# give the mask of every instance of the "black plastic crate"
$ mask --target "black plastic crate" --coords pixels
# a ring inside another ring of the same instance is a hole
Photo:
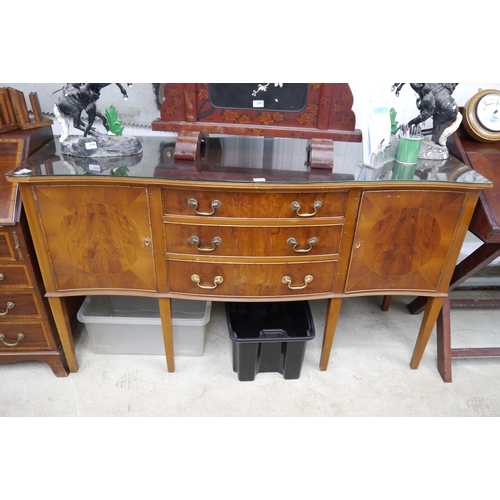
[[[243,303],[226,303],[226,314],[232,350],[233,370],[238,373],[238,380],[243,381],[253,381],[257,373],[268,372],[280,372],[285,379],[299,379],[302,367],[307,341],[315,338],[315,331],[310,306],[306,300],[296,302],[279,302],[265,303],[261,302]]]

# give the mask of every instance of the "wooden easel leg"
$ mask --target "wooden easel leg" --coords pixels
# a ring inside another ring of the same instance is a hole
[[[324,372],[327,368],[336,328],[342,303],[342,299],[329,299],[328,303],[325,326],[322,348],[320,363],[320,370]]]
[[[68,315],[65,299],[58,297],[50,297],[48,298],[55,322],[60,338],[62,346],[70,372],[78,372],[79,367],[76,355],[73,336],[70,321]]]
[[[496,243],[485,243],[468,256],[456,266],[449,286],[449,291],[453,290],[470,277],[474,275],[487,265],[494,261],[500,254],[500,244]],[[406,306],[411,314],[418,314],[424,310],[427,302],[427,297],[419,296]]]
[[[437,350],[438,370],[444,382],[452,382],[451,353],[451,329],[450,306],[450,299],[448,296],[445,300],[437,321]]]
[[[425,308],[427,304],[428,300],[428,298],[423,296],[419,296],[406,306],[410,314],[418,314],[422,312]]]
[[[417,369],[421,360],[431,334],[444,301],[444,297],[432,297],[428,299],[421,325],[410,364],[411,369]]]
[[[29,98],[34,116],[35,122],[41,122],[43,118],[43,117],[39,101],[38,96],[36,92],[32,92],[29,94]]]
[[[171,299],[167,298],[159,298],[159,304],[160,314],[162,326],[164,342],[165,346],[166,358],[168,372],[175,372],[173,338],[172,320],[171,303]]]

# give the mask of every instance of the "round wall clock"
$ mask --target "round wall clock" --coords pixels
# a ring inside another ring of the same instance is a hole
[[[494,142],[500,140],[500,90],[488,89],[479,92],[472,97],[464,106],[463,119],[463,125],[465,129],[472,138],[481,142]]]

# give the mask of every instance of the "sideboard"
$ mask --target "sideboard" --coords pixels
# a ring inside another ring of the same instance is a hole
[[[79,369],[65,299],[72,296],[108,294],[158,297],[169,372],[174,371],[170,299],[175,298],[218,301],[284,301],[328,299],[320,369],[326,370],[343,298],[371,295],[413,295],[429,296],[410,366],[417,368],[448,290],[449,283],[480,192],[492,183],[453,157],[444,161],[421,160],[412,169],[392,161],[376,170],[355,162],[334,166],[333,171],[310,169],[308,139],[214,136],[203,138],[199,157],[194,161],[174,159],[174,137],[138,137],[143,146],[143,154],[115,159],[86,159],[62,155],[57,139],[48,144],[7,176],[9,181],[19,183],[48,298],[71,372]]]

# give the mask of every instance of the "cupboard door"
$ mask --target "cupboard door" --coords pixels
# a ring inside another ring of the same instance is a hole
[[[148,191],[145,187],[93,186],[67,186],[63,189],[59,186],[37,186],[33,188],[46,244],[50,254],[53,276],[57,289],[61,291],[84,289],[111,289],[156,291],[153,246],[149,213]]]
[[[435,291],[438,287],[449,250],[466,197],[465,193],[440,191],[374,191],[363,193],[352,250],[349,270],[345,289],[346,293],[386,290],[391,291]]]

